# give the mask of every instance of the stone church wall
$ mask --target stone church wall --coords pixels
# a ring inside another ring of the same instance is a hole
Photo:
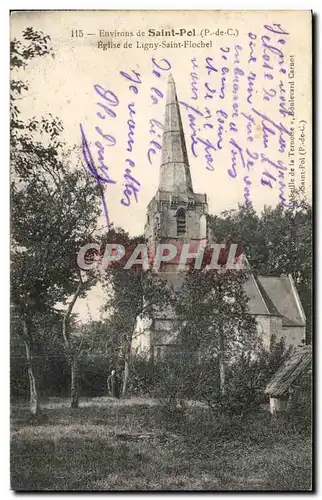
[[[293,346],[298,346],[303,345],[302,339],[303,340],[305,340],[305,327],[299,326],[284,326],[281,331],[281,337],[284,337],[286,347]]]

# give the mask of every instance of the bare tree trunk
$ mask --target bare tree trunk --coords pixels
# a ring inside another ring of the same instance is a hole
[[[125,346],[124,361],[124,365],[123,382],[122,393],[122,397],[125,398],[127,394],[128,387],[129,371],[130,367],[131,349],[131,341],[127,341],[126,348]]]
[[[79,408],[79,373],[78,356],[76,352],[72,348],[69,341],[65,343],[65,348],[67,352],[67,357],[69,362],[70,368],[70,379],[71,383],[70,388],[70,404],[71,408]]]
[[[26,320],[24,320],[24,335],[23,340],[25,347],[26,356],[28,369],[28,373],[30,394],[30,410],[32,415],[38,415],[40,411],[40,406],[38,388],[38,383],[35,374],[33,359],[32,350],[32,344],[30,336],[29,327]]]
[[[226,381],[226,375],[225,358],[225,354],[224,331],[224,320],[220,315],[219,332],[219,365],[220,387],[220,391],[221,395],[225,395]],[[218,288],[219,296],[219,300],[221,304],[224,299],[223,294],[222,285],[220,282]]]
[[[219,335],[219,364],[220,384],[220,388],[221,394],[225,394],[226,378],[225,356],[224,337],[223,333],[222,328],[220,328]]]
[[[62,333],[65,345],[67,356],[70,364],[71,376],[70,403],[72,408],[79,408],[79,372],[78,357],[76,352],[72,345],[69,329],[69,321],[72,310],[81,291],[83,283],[80,275],[79,283],[76,291],[73,297],[63,318]]]
[[[78,357],[75,353],[71,359],[71,393],[70,391],[71,397],[71,407],[74,408],[78,408],[79,406],[79,372]]]

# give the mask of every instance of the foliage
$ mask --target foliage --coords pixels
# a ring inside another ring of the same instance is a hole
[[[11,157],[12,179],[11,183],[12,251],[12,300],[16,307],[25,313],[27,308],[31,314],[51,308],[59,301],[64,301],[75,291],[79,278],[76,261],[77,250],[88,234],[95,230],[98,211],[98,196],[89,177],[81,167],[72,168],[70,155],[60,137],[63,128],[59,119],[52,117],[43,117],[39,120],[34,117],[30,119],[23,118],[17,105],[17,100],[21,93],[28,90],[28,85],[19,85],[19,69],[25,67],[31,59],[50,54],[49,37],[28,28],[23,32],[23,38],[27,45],[15,40],[11,43],[11,69],[18,74],[11,92],[11,102],[13,106],[11,112]]]
[[[62,315],[58,312],[53,312],[46,315],[40,314],[33,317],[33,351],[34,371],[39,383],[39,391],[42,398],[52,395],[58,396],[68,394],[68,385],[69,367],[64,354],[63,344],[61,336],[61,329]],[[10,362],[10,388],[11,398],[15,399],[18,398],[23,400],[27,398],[28,390],[28,380],[26,376],[28,367],[23,344],[21,340],[23,327],[20,315],[11,315]]]
[[[243,418],[250,413],[259,411],[262,406],[268,402],[264,394],[265,388],[271,378],[283,363],[288,353],[282,341],[275,342],[273,338],[270,350],[260,346],[254,351],[242,351],[232,357],[226,366],[226,380],[224,393],[220,390],[219,361],[218,356],[211,359],[201,355],[192,357],[190,353],[177,350],[169,351],[160,362],[155,363],[152,377],[154,389],[152,395],[159,400],[162,412],[162,418],[170,421],[175,418],[182,418],[187,414],[187,400],[205,403],[210,410],[212,419],[224,419],[229,426],[231,420]]]
[[[69,354],[75,347],[70,337],[71,311],[77,297],[84,295],[93,282],[90,278],[84,283],[76,262],[77,252],[80,247],[96,229],[99,210],[99,196],[96,185],[83,166],[74,163],[73,154],[67,148],[61,137],[63,126],[59,119],[51,115],[39,118],[33,117],[25,117],[21,112],[18,105],[20,99],[25,98],[29,87],[22,79],[22,71],[32,59],[52,54],[49,37],[28,27],[23,33],[23,41],[13,40],[11,44],[11,64],[12,74],[11,97],[11,243],[11,299],[15,312],[24,323],[24,327],[20,332],[25,342],[29,377],[34,379],[33,386],[34,398],[36,402],[37,393],[32,364],[35,345],[39,340],[35,323],[37,316],[51,314],[58,302],[65,304],[72,293],[73,299],[62,321],[62,331]]]
[[[176,423],[185,419],[187,408],[187,404],[186,400],[189,389],[187,377],[187,366],[184,361],[184,353],[179,350],[169,351],[165,355],[162,361],[156,363],[155,367],[153,396],[159,401],[160,407],[160,416],[163,422],[171,426]]]
[[[77,342],[80,353],[79,361],[80,369],[80,390],[81,396],[103,396],[107,394],[106,379],[112,368],[116,368],[117,372],[121,372],[121,359],[116,357],[117,353],[112,332],[104,321],[92,321],[83,325],[72,324],[75,345]],[[67,395],[69,390],[70,368],[65,352],[61,331],[62,313],[54,313],[50,315],[38,315],[38,319],[34,318],[33,326],[34,348],[34,369],[39,382],[39,392],[43,399],[52,396]],[[11,331],[11,397],[25,399],[28,392],[28,381],[26,377],[27,365],[23,346],[17,329],[22,328],[21,322],[12,318]]]
[[[248,298],[242,286],[247,278],[247,273],[241,271],[225,270],[221,272],[214,270],[203,271],[191,269],[186,276],[183,285],[176,298],[176,310],[178,318],[179,339],[185,350],[193,354],[197,352],[202,361],[214,359],[222,349],[220,345],[220,336],[224,338],[224,356],[228,359],[235,353],[250,347],[256,343],[256,324],[254,319],[248,312]]]
[[[20,117],[20,112],[16,102],[22,98],[23,92],[27,92],[29,88],[28,82],[22,80],[18,75],[16,70],[25,69],[29,62],[36,58],[47,56],[49,55],[54,56],[52,48],[50,44],[50,37],[34,30],[33,28],[29,27],[24,30],[22,37],[23,41],[13,39],[10,44],[10,67],[12,72],[10,82],[10,102],[11,136],[11,146],[14,147],[21,138],[21,132],[25,130],[33,130],[32,120],[25,123]]]
[[[129,393],[133,396],[153,396],[155,392],[155,386],[158,382],[158,366],[144,353],[132,355],[131,366],[131,372],[129,380]]]
[[[79,326],[74,334],[81,339],[80,361],[81,391],[83,395],[103,396],[107,394],[107,389],[106,380],[112,369],[115,369],[119,375],[122,369],[122,361],[119,346],[119,341],[117,333],[110,328],[108,321],[104,320],[94,321]]]
[[[264,394],[265,388],[271,378],[283,363],[287,355],[282,341],[273,345],[271,351],[264,348],[258,349],[256,353],[252,352],[241,352],[227,367],[227,381],[224,395],[220,392],[219,387],[209,381],[205,385],[202,395],[204,399],[209,405],[215,417],[220,413],[232,419],[237,418],[243,418],[246,414],[258,411],[263,404],[267,403],[267,399]]]
[[[129,269],[124,269],[124,264],[135,247],[144,241],[143,237],[131,238],[125,231],[111,227],[106,237],[106,241],[110,243],[121,243],[127,249],[124,258],[119,261],[112,263],[102,277],[103,282],[107,292],[106,296],[105,309],[110,312],[108,324],[113,331],[117,333],[124,362],[123,385],[123,395],[126,396],[129,373],[132,343],[136,330],[138,321],[144,322],[152,319],[160,308],[166,307],[171,298],[171,292],[167,284],[166,280],[152,270],[144,270],[142,264],[135,264]]]
[[[274,207],[265,207],[261,213],[257,214],[251,204],[246,206],[240,205],[238,209],[224,212],[219,216],[209,216],[209,222],[212,233],[218,243],[228,241],[239,244],[243,247],[254,273],[277,276],[291,274],[295,281],[307,318],[307,337],[310,342],[311,328],[312,276],[312,207],[304,198],[298,195],[293,207],[287,209],[281,205]]]

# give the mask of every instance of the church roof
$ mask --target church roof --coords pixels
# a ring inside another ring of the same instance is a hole
[[[269,394],[272,397],[277,397],[282,396],[301,375],[308,372],[311,368],[312,356],[312,348],[311,344],[306,346],[302,346],[297,348],[291,353],[283,364],[274,375],[265,389],[265,393]]]
[[[249,303],[248,304],[251,314],[262,315],[267,315],[271,314],[266,303],[262,293],[261,292],[258,285],[258,282],[253,274],[254,273],[250,273],[249,277],[244,286],[245,291],[249,299]]]
[[[159,191],[168,191],[174,193],[193,193],[192,181],[184,133],[179,105],[177,97],[175,83],[172,75],[169,75],[167,90],[167,97],[163,132],[162,155],[160,174]]]
[[[305,316],[298,293],[291,275],[286,276],[276,277],[259,276],[259,280],[272,302],[273,302],[283,318],[283,326],[294,326],[295,324],[299,326],[305,326],[306,322]]]
[[[275,276],[261,276],[255,277],[251,272],[249,278],[244,286],[249,299],[249,307],[251,314],[257,315],[282,316],[282,326],[305,326],[306,321],[303,309],[293,280],[291,276],[273,277]]]

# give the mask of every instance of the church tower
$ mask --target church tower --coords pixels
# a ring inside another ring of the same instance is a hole
[[[163,133],[162,156],[160,170],[159,188],[156,194],[152,199],[147,208],[147,219],[145,227],[145,235],[150,246],[154,247],[158,243],[171,243],[180,247],[184,243],[191,243],[191,251],[198,248],[199,242],[207,239],[207,229],[206,216],[208,209],[206,194],[200,194],[194,193],[184,133],[174,79],[170,74],[167,86],[167,95]]]
[[[157,192],[148,205],[145,233],[150,248],[155,248],[158,243],[172,243],[178,247],[178,255],[180,256],[182,244],[189,243],[191,252],[197,251],[200,243],[212,239],[207,233],[206,217],[208,210],[206,194],[194,193],[180,110],[173,78],[170,76],[168,82],[159,186]],[[249,299],[249,311],[257,321],[259,334],[269,347],[272,334],[278,340],[283,337],[286,346],[301,345],[305,336],[306,318],[292,277],[255,276],[251,272],[244,286]],[[175,319],[174,312],[168,309],[159,312],[153,321],[138,320],[136,334],[133,343],[133,350],[149,353],[152,359],[160,359],[167,348],[175,339]],[[177,271],[178,256],[177,261],[173,260],[160,270],[175,290],[181,286],[182,276]]]
[[[174,79],[170,74],[167,86],[167,95],[163,133],[162,156],[158,191],[147,206],[147,218],[145,226],[145,233],[150,249],[155,251],[156,246],[160,243],[171,243],[178,248],[177,258],[166,264],[160,270],[175,289],[181,285],[183,277],[176,271],[181,252],[182,244],[190,243],[190,252],[197,251],[200,242],[207,240],[207,218],[208,208],[206,194],[194,193],[183,127]],[[175,338],[174,322],[175,322],[174,312],[170,310],[160,311],[157,318],[147,325],[138,323],[139,334],[134,346],[140,350],[149,351],[152,358],[157,359],[161,357],[167,347]]]

